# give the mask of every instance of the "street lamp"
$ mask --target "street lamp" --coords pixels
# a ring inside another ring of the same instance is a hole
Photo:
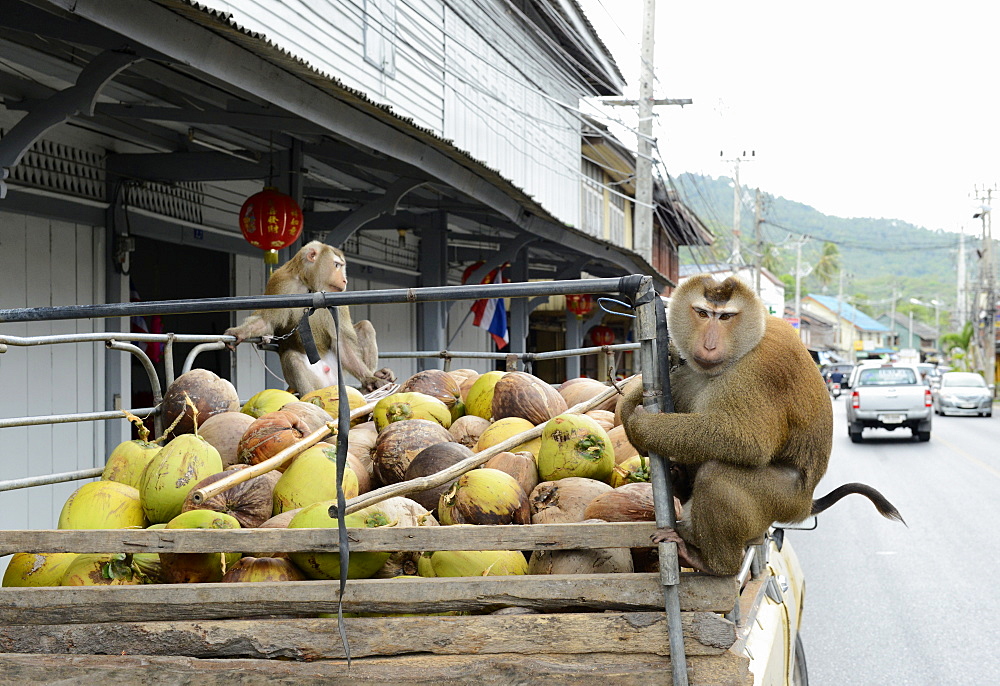
[[[935,307],[935,346],[939,346],[940,330],[939,322],[941,302],[934,298],[927,303],[916,298],[909,298],[910,303],[928,307]],[[910,339],[911,343],[910,347],[912,347],[912,310],[910,316],[910,330],[911,328]]]

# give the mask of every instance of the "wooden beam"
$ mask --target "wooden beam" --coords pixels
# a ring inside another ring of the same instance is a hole
[[[304,582],[280,582],[70,587],[0,588],[0,624],[28,624],[88,623],[98,618],[108,622],[254,617],[277,615],[310,615],[337,611],[339,581],[308,581]],[[491,577],[366,579],[348,581],[344,598],[344,612],[398,613],[493,610],[513,606],[548,611],[570,608],[581,610],[653,611],[662,608],[663,596],[657,573],[554,575]],[[681,582],[681,609],[689,611],[729,612],[736,601],[735,578],[694,575]]]
[[[508,615],[345,618],[345,626],[353,658],[414,654],[460,655],[519,654],[586,654],[607,651],[611,645],[616,653],[669,655],[666,620],[663,612],[632,613],[577,613]],[[0,644],[6,652],[41,654],[57,653],[170,655],[204,658],[244,658],[309,660],[346,658],[336,619],[301,619],[214,620],[56,625],[0,625]],[[732,645],[736,637],[733,623],[714,613],[685,613],[682,619],[687,655],[719,655]]]
[[[6,683],[118,683],[141,684],[196,683],[200,686],[231,686],[235,684],[294,684],[298,686],[355,686],[360,683],[395,684],[446,683],[452,685],[571,683],[577,686],[646,686],[664,683],[670,673],[669,658],[645,654],[593,653],[585,656],[530,655],[401,656],[353,660],[350,667],[342,660],[305,663],[281,660],[229,659],[222,660],[137,655],[87,656],[58,654],[42,655],[0,654],[0,673]],[[753,677],[749,672],[749,658],[727,652],[719,656],[694,657],[688,661],[689,683],[693,685],[736,686],[753,685]]]
[[[197,529],[145,530],[7,530],[0,542],[0,555],[22,552],[52,553],[57,552],[98,553],[139,552],[249,552],[260,551],[293,552],[307,551],[339,552],[336,529],[272,529],[204,530]],[[626,523],[550,524],[460,527],[383,527],[349,530],[352,552],[383,551],[489,550],[553,550],[624,547],[632,548],[647,547],[656,525],[651,522]]]

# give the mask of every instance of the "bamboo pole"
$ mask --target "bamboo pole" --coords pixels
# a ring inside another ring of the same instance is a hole
[[[442,485],[483,464],[494,456],[540,436],[545,424],[541,424],[505,440],[500,443],[467,458],[437,473],[382,487],[348,500],[346,504],[346,515],[392,497],[425,490]],[[591,399],[580,403],[568,409],[566,413],[585,413],[619,392],[617,387],[612,386]],[[634,377],[630,377],[621,382],[622,387]]]
[[[264,461],[241,470],[235,471],[229,475],[205,487],[191,492],[191,500],[195,505],[199,505],[208,499],[243,482],[280,467],[301,453],[329,436],[337,433],[336,422],[332,420],[323,427],[307,435],[297,442]],[[350,417],[352,421],[371,413],[377,402],[370,402],[352,411]]]

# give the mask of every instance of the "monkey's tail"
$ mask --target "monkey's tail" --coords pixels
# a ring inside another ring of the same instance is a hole
[[[889,519],[897,520],[906,525],[905,521],[897,510],[886,497],[873,487],[860,483],[849,483],[840,486],[824,496],[813,501],[811,514],[816,515],[828,509],[844,497],[851,494],[857,494],[865,496],[873,503],[880,514]]]

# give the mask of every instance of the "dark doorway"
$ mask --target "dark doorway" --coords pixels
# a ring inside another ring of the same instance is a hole
[[[135,252],[131,256],[130,278],[132,290],[132,299],[146,302],[164,300],[223,297],[230,296],[230,255],[226,253],[164,242],[137,236]],[[132,331],[145,330],[155,332],[185,334],[222,334],[230,325],[230,312],[199,314],[166,315],[158,319],[151,317],[133,319]],[[153,406],[153,393],[146,372],[137,360],[132,361],[132,407],[137,408]],[[231,379],[231,355],[227,350],[203,353],[197,357],[193,366],[210,370],[224,378]],[[174,343],[172,357],[176,375],[180,374],[186,358],[196,344]],[[161,384],[165,384],[163,347],[147,346],[146,352],[154,362]]]

